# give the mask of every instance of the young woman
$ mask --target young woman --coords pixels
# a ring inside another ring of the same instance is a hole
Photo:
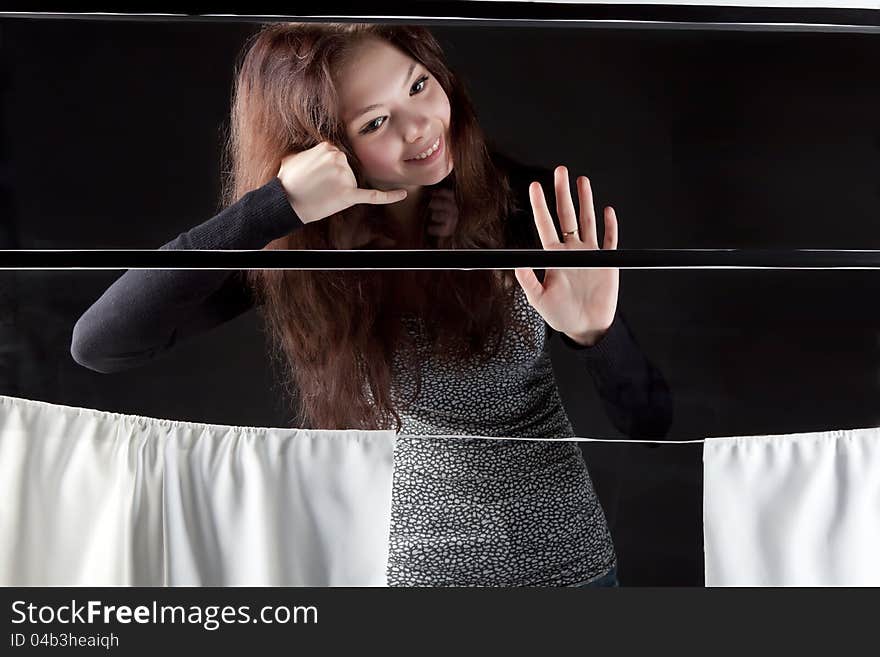
[[[315,428],[397,429],[401,434],[395,452],[388,585],[572,585],[615,582],[616,557],[609,531],[578,446],[572,442],[438,438],[442,435],[549,438],[575,435],[560,400],[546,344],[555,332],[592,373],[609,416],[624,433],[640,437],[664,435],[671,421],[670,393],[662,377],[641,352],[617,310],[618,270],[547,270],[541,278],[528,268],[510,271],[128,271],[77,321],[71,351],[78,363],[105,373],[143,364],[182,340],[259,306],[302,421]],[[596,224],[588,179],[578,178],[579,218],[575,211],[565,167],[555,169],[553,183],[562,241],[539,182],[546,174],[489,151],[464,88],[447,67],[439,45],[426,29],[406,26],[273,23],[254,34],[237,69],[229,145],[231,169],[224,211],[161,247],[167,249],[500,248],[598,249]],[[605,208],[605,249],[616,249],[617,224],[613,209]]]

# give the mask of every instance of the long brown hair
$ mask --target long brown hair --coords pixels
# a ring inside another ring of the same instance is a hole
[[[412,25],[277,23],[264,26],[250,38],[237,65],[226,157],[230,166],[224,188],[224,203],[230,204],[276,176],[283,157],[329,140],[346,154],[359,186],[365,185],[362,170],[339,119],[332,72],[362,39],[380,37],[425,66],[447,94],[451,106],[450,139],[454,161],[453,171],[443,184],[452,184],[459,210],[459,222],[444,248],[503,248],[505,220],[514,202],[506,175],[494,166],[468,94],[446,64],[440,45],[427,29]],[[419,370],[411,336],[403,328],[399,299],[394,299],[400,272],[384,271],[251,270],[247,275],[264,315],[276,362],[283,366],[285,391],[298,403],[298,414],[314,428],[388,429],[393,418],[397,432],[403,427],[397,409],[412,401],[392,398],[394,353],[408,356],[408,366]],[[512,310],[512,290],[517,284],[510,271],[452,271],[407,271],[405,275],[427,302],[418,312],[435,354],[452,362],[488,358],[497,352],[503,332],[512,328],[525,333]],[[271,249],[338,249],[334,237],[363,220],[381,233],[373,207],[359,205],[303,227],[266,246]]]

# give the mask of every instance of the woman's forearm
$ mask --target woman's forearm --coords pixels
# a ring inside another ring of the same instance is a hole
[[[75,361],[88,368],[103,373],[116,372],[140,365],[171,349],[180,339],[206,331],[239,315],[253,306],[253,299],[241,272],[234,270],[133,270],[123,274],[87,309],[74,326],[70,352]],[[277,178],[250,193],[215,216],[163,245],[160,249],[258,249],[303,225],[289,204]]]

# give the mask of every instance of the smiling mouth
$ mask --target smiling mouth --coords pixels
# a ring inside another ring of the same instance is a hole
[[[442,137],[438,136],[434,143],[427,149],[415,157],[406,160],[404,161],[418,163],[435,159],[436,154],[441,150],[442,141]]]

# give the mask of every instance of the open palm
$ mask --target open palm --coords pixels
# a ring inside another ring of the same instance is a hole
[[[530,303],[553,329],[566,334],[580,344],[591,345],[598,341],[611,325],[616,311],[619,288],[619,268],[585,269],[547,269],[542,283],[530,268],[517,268],[515,274]],[[544,249],[598,249],[597,227],[590,182],[584,175],[577,179],[580,222],[575,210],[569,187],[568,171],[563,165],[555,168],[554,177],[557,210],[564,241],[560,241],[540,183],[534,181],[529,188],[530,200],[538,233]],[[618,219],[612,207],[606,207],[604,213],[605,230],[603,249],[617,249]]]

